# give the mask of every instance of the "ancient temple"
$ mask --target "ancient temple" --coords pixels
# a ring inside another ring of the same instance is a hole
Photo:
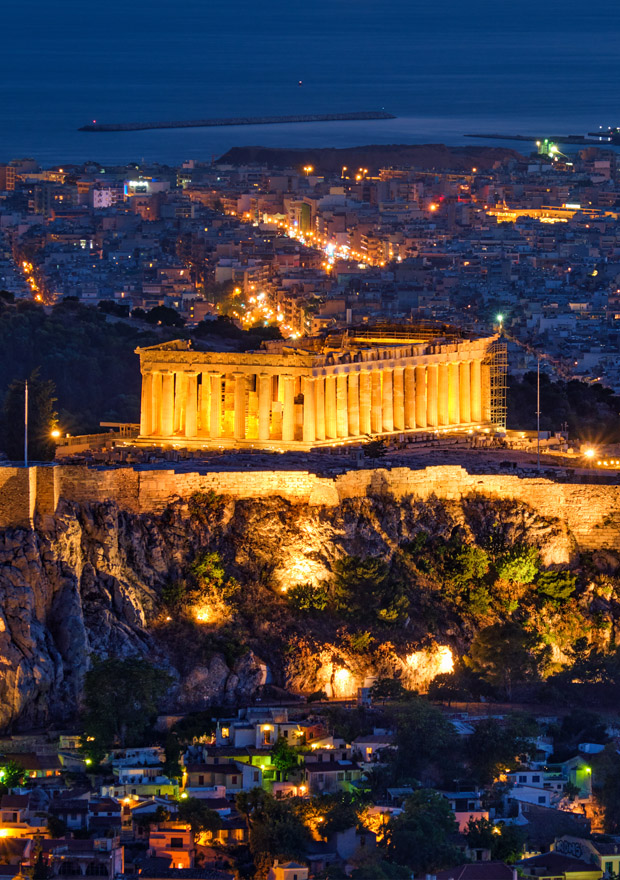
[[[469,339],[451,330],[398,326],[344,331],[336,336],[265,343],[262,349],[239,354],[196,350],[186,341],[175,341],[136,350],[140,357],[142,384],[140,442],[153,445],[204,446],[277,449],[304,449],[414,432],[428,433],[505,427],[506,348],[495,336]]]

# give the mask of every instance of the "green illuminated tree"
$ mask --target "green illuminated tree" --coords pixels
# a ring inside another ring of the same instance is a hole
[[[291,747],[283,737],[279,737],[271,751],[272,762],[284,780],[297,768],[299,763],[297,750]]]
[[[0,781],[8,790],[20,784],[23,778],[25,772],[23,766],[11,759],[0,765]]]

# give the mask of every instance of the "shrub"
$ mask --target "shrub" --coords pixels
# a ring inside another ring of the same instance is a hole
[[[540,557],[539,551],[535,547],[524,545],[519,545],[514,547],[496,562],[496,570],[498,578],[517,584],[526,585],[532,583],[538,574]]]
[[[556,602],[561,602],[571,597],[575,590],[577,577],[572,573],[565,571],[550,571],[541,573],[536,580],[536,585],[538,592]]]
[[[287,592],[287,598],[294,609],[300,613],[310,613],[318,611],[322,611],[327,607],[328,601],[328,597],[326,589],[323,585],[315,586],[309,583],[295,585]]]

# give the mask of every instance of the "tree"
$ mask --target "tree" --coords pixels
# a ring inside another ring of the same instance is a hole
[[[493,718],[482,720],[476,727],[473,734],[467,739],[466,752],[472,772],[480,784],[489,784],[502,772],[513,765],[515,761],[531,747],[528,741],[528,737],[536,735],[538,731],[537,723],[528,718],[520,715],[513,715],[502,724]]]
[[[540,573],[536,581],[536,588],[539,593],[557,604],[561,603],[571,597],[576,587],[577,576],[567,571],[549,571]]]
[[[208,802],[197,798],[189,798],[180,800],[178,804],[178,819],[182,822],[190,824],[194,836],[205,832],[209,832],[213,833],[219,830],[222,826],[221,818],[216,811],[209,809]]]
[[[470,647],[469,655],[464,658],[466,665],[493,685],[502,689],[508,699],[511,699],[514,683],[527,677],[535,667],[532,651],[532,638],[518,624],[511,622],[495,624],[479,631],[474,638]]]
[[[312,612],[323,611],[327,607],[328,601],[327,591],[323,585],[314,586],[313,584],[307,583],[303,584],[298,584],[289,589],[286,595],[287,600],[297,612],[304,614],[311,614]]]
[[[362,449],[364,456],[371,459],[377,459],[386,455],[387,451],[387,443],[381,438],[374,440],[370,440],[362,445]]]
[[[496,570],[499,578],[516,584],[524,585],[531,584],[538,574],[540,557],[539,551],[534,547],[526,545],[518,545],[503,555],[496,563]]]
[[[384,703],[389,700],[397,700],[402,699],[408,694],[400,681],[394,678],[380,678],[371,687],[370,692],[372,699]]]
[[[154,307],[147,312],[144,319],[147,323],[153,324],[157,324],[168,327],[183,327],[185,323],[185,319],[174,309],[163,305],[159,305]]]
[[[284,737],[279,737],[271,751],[272,762],[280,774],[282,779],[285,780],[291,772],[298,768],[299,761],[298,754],[296,750],[288,744]]]
[[[54,383],[50,380],[41,380],[39,368],[32,371],[28,379],[28,456],[31,461],[47,461],[54,459],[55,449],[52,434],[57,422],[57,414],[53,408],[56,402]],[[5,398],[3,410],[3,448],[8,457],[13,460],[23,460],[24,450],[25,381],[16,379],[10,384]]]
[[[459,829],[448,801],[432,789],[420,789],[405,801],[403,813],[391,819],[388,824],[386,832],[387,842],[387,852],[391,860],[400,865],[406,865],[416,873],[424,873],[440,870],[458,859],[459,853],[448,839]]]
[[[5,785],[7,789],[11,789],[21,784],[25,771],[22,765],[12,759],[7,760],[4,764],[0,764],[0,782]]]
[[[495,824],[484,818],[469,820],[465,834],[468,845],[472,848],[485,848],[490,850],[492,860],[503,861],[511,863],[521,858],[524,850],[525,834],[518,826],[508,825],[502,822]]]
[[[159,700],[168,690],[172,682],[171,675],[143,659],[132,657],[125,659],[112,658],[105,660],[96,659],[92,668],[87,672],[85,681],[83,726],[86,737],[85,751],[91,751],[95,759],[101,759],[106,750],[116,744],[122,747],[142,744],[156,714]],[[87,737],[94,737],[92,746]]]
[[[52,838],[59,838],[64,836],[67,829],[64,821],[54,814],[48,813],[47,816],[47,828]]]
[[[250,829],[250,848],[256,865],[266,855],[273,857],[294,858],[302,857],[309,839],[309,833],[290,801],[278,800],[261,789],[254,789],[248,792],[240,792],[236,798],[237,809],[247,818]]]
[[[390,725],[396,729],[395,740],[396,750],[386,750],[385,755],[400,779],[415,782],[416,775],[430,762],[440,759],[453,752],[456,740],[455,730],[446,719],[442,711],[423,697],[411,695],[407,702],[387,707],[385,711],[390,721]]]
[[[336,612],[348,618],[393,623],[405,617],[409,604],[402,581],[392,576],[389,565],[380,557],[366,557],[348,556],[336,561],[331,588],[332,605]]]

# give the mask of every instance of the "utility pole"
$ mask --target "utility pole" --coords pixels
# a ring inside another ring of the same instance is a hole
[[[24,467],[28,468],[28,380],[25,380],[25,389],[24,412]]]
[[[537,431],[537,467],[540,471],[540,355],[538,355],[537,360]]]

